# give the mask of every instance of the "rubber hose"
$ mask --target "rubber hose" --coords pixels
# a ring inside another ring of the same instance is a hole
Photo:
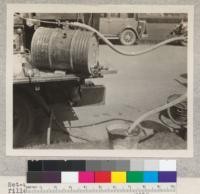
[[[117,48],[102,34],[98,31],[92,27],[88,25],[77,22],[71,22],[66,24],[73,27],[77,27],[91,31],[97,34],[97,36],[101,39],[113,50],[119,54],[127,56],[135,56],[147,53],[156,49],[166,44],[176,41],[184,40],[187,38],[183,36],[171,38],[161,42],[149,48],[142,51],[134,52],[128,52],[121,50]]]
[[[111,118],[113,119],[109,119],[101,121],[95,123],[85,124],[87,125],[73,126],[69,127],[72,128],[82,128],[94,126],[109,122],[114,121],[124,121],[129,123],[133,123],[133,121],[131,120],[120,118]]]
[[[186,93],[184,94],[178,98],[173,101],[169,103],[159,107],[147,112],[139,117],[139,118],[135,120],[135,121],[130,127],[128,130],[128,132],[130,135],[139,124],[142,121],[147,117],[148,117],[156,113],[160,112],[173,106],[183,101],[187,98],[187,94]]]

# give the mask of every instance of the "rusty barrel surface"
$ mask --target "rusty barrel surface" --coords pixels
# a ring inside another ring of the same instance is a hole
[[[98,53],[99,49],[98,46],[98,42],[94,34],[94,33],[86,31],[78,30],[69,30],[57,28],[47,28],[41,27],[36,30],[33,36],[31,46],[31,58],[33,66],[39,69],[44,70],[66,70],[66,72],[70,72],[82,74],[92,74],[92,69],[97,65],[98,59]]]

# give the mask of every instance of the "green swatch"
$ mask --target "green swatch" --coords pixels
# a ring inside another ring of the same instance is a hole
[[[143,183],[144,181],[144,172],[140,171],[128,171],[127,174],[127,183]]]

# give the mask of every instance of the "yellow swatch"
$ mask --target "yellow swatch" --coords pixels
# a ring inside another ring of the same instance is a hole
[[[116,172],[111,172],[111,182],[114,183],[126,183],[126,172],[120,171],[114,171]]]

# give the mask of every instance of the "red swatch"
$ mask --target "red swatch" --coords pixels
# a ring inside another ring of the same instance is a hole
[[[111,172],[105,171],[98,171],[100,172],[95,172],[95,183],[110,183],[111,181]]]

